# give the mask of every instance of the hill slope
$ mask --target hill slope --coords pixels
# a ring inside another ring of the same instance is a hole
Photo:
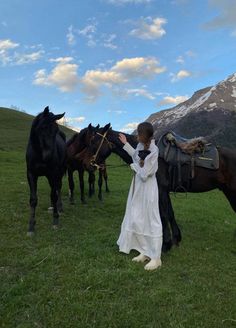
[[[0,107],[0,150],[25,150],[27,143],[32,121],[34,118],[34,116],[21,112],[12,109],[4,108]],[[64,131],[69,138],[75,132],[65,127],[59,127]]]

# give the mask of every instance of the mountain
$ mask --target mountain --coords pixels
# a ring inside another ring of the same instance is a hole
[[[158,139],[165,131],[172,130],[185,137],[190,138],[197,136],[205,136],[209,141],[221,146],[236,147],[236,73],[235,73],[216,85],[199,90],[194,93],[192,97],[172,108],[160,111],[149,116],[147,121],[152,123],[154,125],[155,133],[155,139]]]
[[[16,110],[5,108],[0,107],[0,150],[25,150],[27,143],[31,126],[34,116]],[[75,132],[67,128],[59,126],[61,130],[62,129],[68,137],[74,134]]]

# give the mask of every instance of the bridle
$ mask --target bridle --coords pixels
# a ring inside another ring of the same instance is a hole
[[[96,132],[96,134],[102,137],[101,141],[98,148],[96,152],[92,157],[90,161],[90,165],[93,166],[97,167],[99,169],[103,168],[103,166],[96,163],[96,160],[100,150],[105,140],[107,142],[110,148],[112,148],[112,142],[109,141],[106,136],[107,136],[107,134],[109,130],[109,129],[103,134],[102,134],[98,132]]]

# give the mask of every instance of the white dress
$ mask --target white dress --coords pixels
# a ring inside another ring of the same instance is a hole
[[[158,156],[159,150],[155,143],[154,138],[151,142],[149,149],[151,152],[145,159],[143,167],[140,167],[139,162],[140,159],[138,155],[139,150],[145,149],[142,143],[138,143],[136,150],[127,142],[123,147],[132,158],[133,162],[130,166],[136,173],[131,184],[128,196],[125,213],[121,228],[121,232],[117,243],[119,247],[119,251],[129,254],[130,250],[132,249],[136,250],[152,259],[158,259],[161,257],[162,239],[162,225],[159,211],[158,192],[158,186],[156,176],[156,172],[158,168]]]

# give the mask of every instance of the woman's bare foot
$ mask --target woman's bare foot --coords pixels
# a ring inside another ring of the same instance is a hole
[[[144,269],[150,271],[154,270],[161,266],[162,263],[160,259],[151,259],[151,261],[147,264],[145,265]]]
[[[148,260],[150,260],[150,258],[149,257],[145,255],[140,253],[138,256],[133,258],[132,261],[137,262],[141,262],[142,263]]]

